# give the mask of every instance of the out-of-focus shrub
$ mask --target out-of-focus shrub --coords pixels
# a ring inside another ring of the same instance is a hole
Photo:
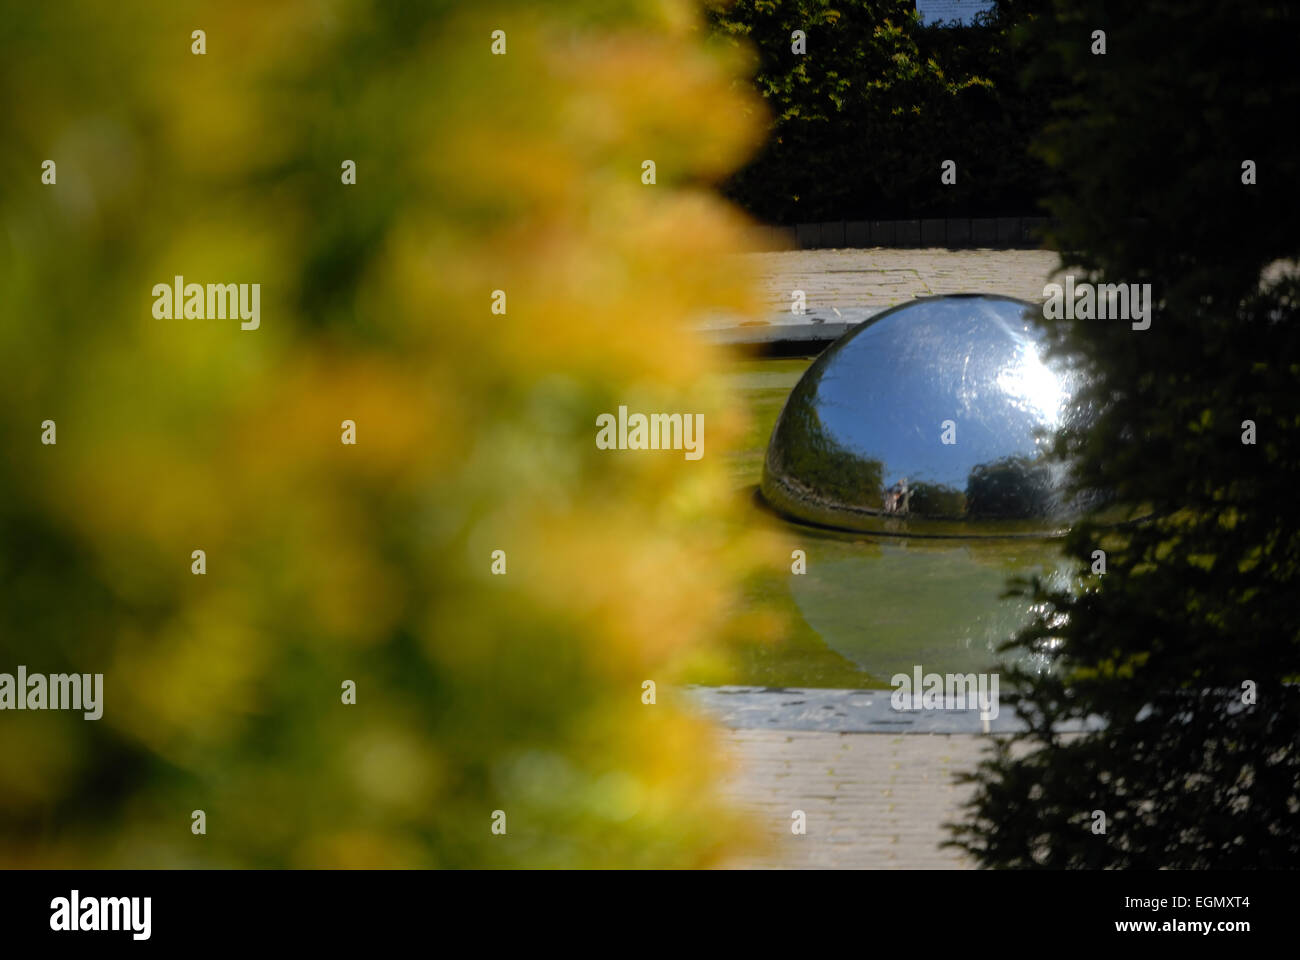
[[[710,792],[720,768],[708,727],[672,705],[673,664],[716,643],[734,622],[740,583],[762,551],[738,530],[720,453],[741,426],[722,395],[700,393],[711,361],[688,328],[702,308],[751,309],[743,276],[718,264],[738,243],[739,218],[707,190],[755,148],[756,127],[731,81],[739,68],[703,44],[698,12],[687,2],[493,3],[223,3],[21,5],[0,22],[0,439],[0,671],[105,673],[104,718],[50,712],[0,713],[0,860],[10,865],[253,866],[706,865],[727,854],[743,834]],[[625,403],[633,410],[705,413],[705,457],[597,450],[596,417]],[[260,329],[220,319],[155,319],[151,289],[180,275],[196,283],[261,283]],[[644,680],[659,682],[658,704],[641,703]],[[57,422],[57,445],[40,443],[43,420]],[[57,162],[57,184],[39,182],[44,160]],[[356,446],[341,444],[342,421],[356,422]],[[491,834],[493,810],[506,812],[506,836]],[[492,55],[492,30],[505,30],[506,55]],[[191,834],[191,811],[202,809],[208,833]],[[656,162],[657,184],[642,184],[642,161]],[[506,314],[491,313],[493,290],[506,291]],[[494,550],[505,551],[506,575],[490,573]],[[206,551],[206,575],[190,572],[196,549]],[[356,705],[343,705],[341,684],[356,682]],[[341,183],[345,160],[356,162],[356,185]],[[196,29],[206,31],[206,54],[191,52]]]

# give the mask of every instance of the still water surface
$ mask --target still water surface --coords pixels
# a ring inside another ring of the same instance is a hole
[[[981,672],[996,666],[995,647],[1015,633],[1030,615],[1029,604],[1022,598],[1000,599],[1010,577],[1040,574],[1064,580],[1069,574],[1053,541],[1020,539],[977,541],[900,539],[836,533],[788,523],[786,530],[794,545],[807,552],[807,574],[786,576],[763,585],[764,598],[784,608],[792,622],[787,650],[752,650],[741,655],[729,676],[710,676],[709,682],[805,686],[888,686],[890,676],[921,666],[927,672]],[[751,428],[741,448],[729,455],[732,477],[739,490],[757,487],[770,432],[788,393],[811,361],[807,359],[737,361],[725,379],[751,413]],[[771,522],[767,514],[755,505],[755,522]]]

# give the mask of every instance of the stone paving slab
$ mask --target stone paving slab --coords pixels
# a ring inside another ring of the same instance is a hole
[[[698,325],[708,339],[721,343],[761,344],[787,340],[832,340],[876,313],[917,297],[964,293],[1004,294],[1033,302],[1041,300],[1044,285],[1057,279],[1058,254],[1045,250],[1012,250],[872,247],[860,249],[831,249],[759,252],[739,256],[739,267],[753,274],[760,288],[765,313],[760,319],[714,314],[702,318]],[[1298,262],[1278,260],[1264,269],[1261,279],[1263,286],[1300,273]],[[799,316],[791,312],[792,290],[804,290],[807,313]]]
[[[712,314],[701,321],[700,328],[713,342],[757,344],[800,339],[831,340],[878,312],[920,296],[966,293],[1003,294],[1033,301],[1041,299],[1042,289],[1059,263],[1056,253],[1043,250],[975,250],[866,248],[862,249],[806,250],[742,254],[740,267],[751,272],[759,283],[766,313],[759,321]],[[805,292],[807,313],[799,316],[791,312],[793,290]]]
[[[891,702],[891,690],[728,686],[683,688],[688,699],[728,728],[849,733],[920,734],[962,734],[1009,733],[1028,728],[1010,705],[1000,702],[996,715],[985,719],[980,710],[947,696],[942,709],[895,709]],[[1102,728],[1101,718],[1092,717],[1087,724],[1075,722],[1060,725],[1061,733]]]
[[[956,709],[950,700],[943,710],[895,711],[890,702],[891,691],[727,686],[682,688],[687,700],[723,726],[723,743],[733,771],[721,784],[725,798],[756,821],[762,834],[759,847],[727,865],[734,868],[950,869],[975,866],[963,852],[939,846],[950,837],[943,824],[959,820],[973,788],[954,782],[959,773],[972,771],[996,739],[1023,725],[1008,706],[1002,705],[987,734],[978,710]],[[793,811],[804,811],[808,832],[798,836],[791,831]],[[1074,724],[1060,728],[1067,739],[1080,735],[1086,725]],[[1017,743],[1016,753],[1031,747]],[[1093,717],[1087,728],[1101,725]]]
[[[933,248],[900,249],[870,248],[856,249],[763,252],[742,255],[748,267],[760,279],[766,302],[773,310],[789,313],[792,289],[804,289],[810,310],[867,306],[886,308],[917,296],[957,293],[998,293],[1037,301],[1059,262],[1056,252],[1044,250],[952,250]]]
[[[762,833],[759,847],[726,865],[732,868],[822,869],[961,869],[975,866],[963,852],[939,846],[949,836],[942,825],[959,819],[972,788],[953,782],[957,773],[974,769],[991,737],[960,734],[895,736],[745,729],[726,732],[724,746],[735,770],[723,783],[724,797],[751,817]],[[806,815],[806,834],[794,835],[792,813],[798,809]]]

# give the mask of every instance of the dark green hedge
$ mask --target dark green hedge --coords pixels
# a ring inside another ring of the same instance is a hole
[[[1093,373],[1078,402],[1093,413],[1087,428],[1066,430],[1057,441],[1081,488],[1111,491],[1119,503],[1148,506],[1156,518],[1124,531],[1078,524],[1064,547],[1087,575],[1072,593],[1040,580],[1024,586],[1037,616],[1007,652],[1021,655],[1020,667],[1002,674],[1033,726],[1015,752],[1006,741],[979,771],[968,819],[955,836],[982,866],[999,868],[1222,869],[1300,867],[1300,395],[1300,156],[1293,127],[1300,112],[1300,77],[1295,68],[1300,12],[1293,3],[1222,0],[1153,0],[1146,4],[1059,0],[1023,37],[1034,81],[1066,86],[1036,146],[1060,179],[1047,204],[1059,224],[1052,239],[1072,274],[1094,273],[1097,282],[1150,283],[1154,308],[1146,331],[1122,320],[1056,320],[1046,323],[1055,349],[1074,356]],[[1057,724],[1090,716],[1104,719],[1104,728],[1069,741],[1054,733]],[[1098,27],[1107,33],[1107,56],[1092,56],[1087,37]],[[1255,183],[1242,174],[1246,160],[1255,164]],[[1097,550],[1105,551],[1106,569],[1094,568]]]
[[[921,27],[910,0],[740,0],[709,10],[714,30],[726,42],[748,42],[760,57],[753,83],[771,110],[772,133],[763,151],[724,188],[728,195],[762,221],[774,223],[928,217],[1035,215],[1045,188],[1045,168],[1025,150],[1050,101],[1046,87],[1019,88],[1020,65],[1010,49],[1009,32],[1028,16],[1024,2],[1004,2],[971,27]],[[941,185],[941,165],[946,159],[957,162],[957,184]],[[792,32],[806,32],[807,54],[792,53]]]

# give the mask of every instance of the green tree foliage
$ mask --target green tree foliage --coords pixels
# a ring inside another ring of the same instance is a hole
[[[766,147],[728,185],[729,194],[758,217],[771,222],[935,216],[1033,214],[1043,185],[1044,167],[1022,147],[1049,100],[1046,87],[1019,88],[1017,55],[1008,42],[1020,5],[1004,4],[965,28],[922,27],[911,0],[792,0],[738,0],[714,8],[715,33],[724,38],[752,43],[758,55],[753,82],[771,111],[771,131]],[[940,184],[941,163],[954,160],[958,169],[956,185]],[[807,53],[792,53],[792,32],[806,33]]]
[[[1011,672],[1032,728],[1015,747],[1004,743],[979,773],[969,822],[956,828],[956,840],[988,867],[1218,868],[1300,866],[1300,477],[1300,292],[1293,263],[1300,252],[1300,161],[1292,128],[1300,109],[1300,80],[1293,63],[1300,22],[1293,7],[1209,0],[1130,4],[1062,0],[1027,21],[1023,36],[1032,82],[1058,83],[1063,91],[1037,145],[1060,187],[1049,206],[1062,222],[1055,240],[1071,273],[1108,283],[1150,283],[1156,306],[1148,331],[1117,319],[1050,322],[1054,349],[1088,368],[1093,378],[1081,401],[1097,414],[1091,427],[1064,433],[1056,452],[1076,462],[1075,483],[1152,512],[1154,519],[1117,530],[1082,523],[1067,540],[1066,551],[1088,573],[1074,592],[1024,585],[1041,612],[1015,643],[1040,655],[1050,670]],[[1104,720],[1104,729],[1071,738],[1053,731],[1054,723],[1090,716]],[[1107,31],[1105,56],[1089,52],[1095,29]],[[1243,184],[1245,160],[1256,163],[1258,184]],[[1106,834],[1092,832],[1096,810],[1106,813]],[[1257,442],[1243,444],[1246,420],[1255,422]],[[1105,551],[1105,575],[1092,575],[1098,550]]]

